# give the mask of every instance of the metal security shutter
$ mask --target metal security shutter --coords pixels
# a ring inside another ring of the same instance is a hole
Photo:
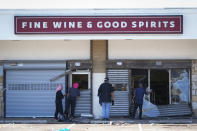
[[[181,116],[188,115],[192,115],[192,111],[190,106],[187,104],[172,104],[168,105],[162,105],[158,106],[158,109],[160,113],[160,116]]]
[[[80,92],[80,97],[77,99],[76,108],[75,112],[77,116],[80,116],[82,114],[92,114],[91,111],[91,90],[85,90]]]
[[[55,108],[55,99],[56,89],[58,85],[58,84],[62,84],[65,90],[65,76],[60,79],[54,82],[50,82],[49,80],[54,77],[65,72],[64,70],[31,70],[27,69],[25,70],[7,70],[6,73],[6,117],[52,117],[54,116]],[[61,91],[64,93],[65,91],[66,90]]]
[[[115,91],[114,93],[115,105],[113,106],[111,106],[110,115],[113,116],[128,116],[129,114],[129,92],[127,91]],[[128,80],[129,72],[128,70],[108,70],[108,72],[107,73],[111,84],[128,84]]]

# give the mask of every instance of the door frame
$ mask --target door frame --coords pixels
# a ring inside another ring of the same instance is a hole
[[[69,74],[69,84],[68,82],[69,87],[67,88],[71,88],[72,86],[72,75],[75,74],[80,74],[78,75],[83,74],[87,74],[88,76],[88,90],[92,89],[91,88],[91,74],[90,70],[78,70],[75,72],[73,72]]]
[[[157,70],[166,70],[168,72],[169,76],[169,104],[172,104],[171,98],[172,96],[171,97],[172,92],[171,91],[172,87],[171,74],[171,70],[174,69],[182,69],[180,68],[160,68],[156,69]],[[192,88],[191,83],[191,68],[181,68],[183,69],[187,69],[189,72],[188,71],[189,75],[189,95],[188,93],[189,97],[189,105],[192,101],[191,100],[191,86]],[[147,68],[148,74],[148,88],[149,90],[151,86],[150,84],[150,80],[151,70],[155,70],[155,69],[156,68]],[[129,69],[131,73],[130,76],[131,74],[130,80],[131,78],[130,83],[131,81],[131,87],[129,88],[133,88],[132,81],[133,81],[132,76],[132,70],[134,69],[130,68],[132,69]],[[148,97],[150,101],[150,93],[148,96]],[[141,68],[136,68],[139,69],[143,69]]]

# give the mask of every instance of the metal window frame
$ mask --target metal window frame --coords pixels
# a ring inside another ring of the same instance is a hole
[[[77,75],[83,74],[87,74],[88,76],[88,90],[92,89],[91,86],[91,71],[89,70],[78,70],[75,72],[71,72],[73,73],[69,74],[69,85],[68,83],[69,87],[67,88],[71,88],[72,86],[72,75],[75,74],[79,74]]]

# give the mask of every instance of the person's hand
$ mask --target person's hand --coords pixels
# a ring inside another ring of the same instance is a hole
[[[149,93],[152,93],[152,89],[151,90],[150,88]]]
[[[64,95],[67,97],[70,95],[68,93]]]
[[[112,105],[114,105],[114,100],[112,100]]]

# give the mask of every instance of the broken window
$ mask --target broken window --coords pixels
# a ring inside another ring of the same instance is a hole
[[[189,90],[190,86],[189,83],[190,85],[189,78],[189,70],[187,69],[172,69],[171,72],[171,103],[174,104],[180,104],[189,103]]]

